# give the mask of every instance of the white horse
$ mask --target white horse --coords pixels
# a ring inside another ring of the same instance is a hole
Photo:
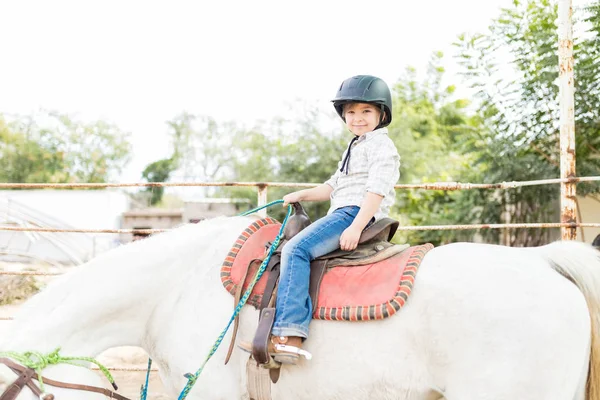
[[[460,243],[434,248],[424,257],[409,301],[397,315],[381,321],[359,322],[314,321],[305,347],[314,357],[295,366],[283,366],[280,382],[272,386],[273,400],[362,400],[366,399],[393,400],[473,399],[600,400],[599,382],[600,252],[582,243],[558,242],[538,248],[511,248],[482,244]],[[144,347],[158,366],[166,388],[176,397],[188,381],[183,374],[197,370],[233,311],[232,298],[222,286],[219,275],[222,262],[239,233],[251,223],[252,217],[218,218],[180,228],[104,253],[81,268],[65,275],[27,302],[12,325],[12,333],[0,339],[0,351],[51,351],[60,346],[65,356],[94,356],[111,347],[128,345]],[[237,349],[228,365],[223,365],[229,336],[208,364],[187,399],[220,400],[248,399],[244,372],[248,355]],[[44,369],[44,376],[58,380],[95,385],[103,385],[95,373],[79,367],[60,365]],[[248,305],[241,313],[239,339],[250,340],[257,325],[258,312]],[[104,399],[102,395],[50,388],[58,400]],[[15,377],[5,366],[0,371],[0,394]],[[36,397],[26,387],[18,400],[31,400]]]

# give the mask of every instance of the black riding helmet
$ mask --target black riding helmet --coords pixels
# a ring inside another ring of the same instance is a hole
[[[373,104],[378,105],[382,112],[382,118],[377,128],[387,127],[392,122],[392,104],[391,93],[387,84],[381,79],[374,76],[366,75],[358,75],[345,80],[341,85],[337,92],[336,96],[332,101],[339,116],[345,121],[343,114],[343,108],[344,104],[356,102]]]

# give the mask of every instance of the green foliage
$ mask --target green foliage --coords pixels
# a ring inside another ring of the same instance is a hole
[[[172,146],[172,153],[169,158],[158,160],[149,164],[142,173],[142,178],[149,182],[166,182],[175,174],[181,175],[183,181],[218,181],[232,178],[232,167],[234,159],[233,141],[236,135],[243,135],[243,130],[234,122],[219,123],[211,117],[193,115],[185,112],[167,122]],[[164,187],[149,187],[143,191],[150,194],[150,205],[160,204],[164,195]],[[216,195],[219,190],[212,188],[201,188],[205,195]]]
[[[119,173],[128,161],[130,153],[130,146],[127,135],[115,126],[103,121],[88,123],[76,121],[67,116],[56,113],[48,113],[34,117],[19,118],[9,123],[0,116],[0,182],[48,183],[68,183],[87,182],[92,183],[107,182],[110,178]]]
[[[494,21],[487,35],[462,36],[457,43],[460,61],[466,81],[476,90],[479,102],[478,115],[486,129],[480,131],[478,137],[460,137],[457,145],[463,153],[474,154],[479,173],[465,175],[466,179],[472,179],[485,182],[497,182],[556,178],[560,172],[559,136],[558,65],[557,9],[556,4],[547,0],[531,0],[526,2],[515,1],[513,7],[502,10],[500,17]],[[578,175],[600,175],[598,122],[600,117],[598,81],[600,77],[600,65],[597,61],[597,45],[600,14],[597,7],[592,7],[585,16],[592,29],[582,30],[578,24],[575,31],[583,32],[575,41],[576,123]],[[486,221],[519,223],[557,220],[559,190],[557,186],[537,186],[505,192],[493,191],[464,194],[466,204],[477,212],[459,212],[464,223]],[[504,243],[512,245],[537,245],[547,243],[556,233],[549,230],[521,230],[513,232],[504,231]],[[498,241],[500,232],[486,230],[481,232],[486,240]],[[599,190],[591,185],[578,185],[579,194]]]
[[[323,132],[318,119],[324,117],[315,108],[310,106],[302,110],[302,115],[294,120],[277,119],[268,124],[260,125],[251,130],[239,132],[234,139],[235,146],[231,149],[234,154],[232,175],[237,181],[254,182],[300,182],[320,184],[329,178],[334,172],[341,155],[351,138],[351,134],[345,134],[341,131],[331,132]],[[255,188],[231,188],[218,191],[223,195],[248,198],[255,205],[257,197]],[[306,211],[313,221],[325,215],[329,206],[328,202],[304,203]],[[273,187],[268,189],[269,202],[281,198],[286,194],[300,188],[281,188]],[[285,210],[274,208],[269,211],[270,215],[281,220],[285,214]]]
[[[25,183],[48,182],[64,182],[66,178],[64,171],[65,160],[63,152],[58,152],[47,132],[41,132],[38,138],[32,138],[29,132],[21,130],[14,126],[10,126],[4,119],[0,118],[0,182],[20,182]]]
[[[142,177],[148,182],[164,182],[168,181],[171,173],[175,170],[177,166],[175,158],[169,158],[156,161],[149,164],[142,172]],[[161,187],[149,187],[144,190],[150,194],[150,205],[156,205],[161,202],[164,194],[164,187],[160,186]]]
[[[172,157],[177,163],[178,171],[183,174],[186,179],[203,180],[218,180],[230,175],[231,171],[229,167],[233,161],[232,142],[235,133],[242,130],[235,122],[229,121],[220,124],[211,117],[197,116],[187,113],[183,113],[168,122],[174,150]]]
[[[470,136],[479,129],[479,121],[468,116],[467,109],[470,103],[464,99],[454,100],[454,85],[442,85],[445,72],[441,65],[444,57],[440,52],[432,56],[427,75],[423,81],[418,81],[415,70],[409,69],[394,87],[394,121],[390,127],[390,136],[395,142],[401,157],[401,183],[413,184],[456,180],[471,168],[473,155],[459,152],[455,145],[457,138]],[[442,191],[420,190],[403,190],[397,192],[397,206],[393,211],[392,215],[401,220],[404,225],[441,225],[455,223],[455,209],[459,194]],[[411,243],[431,242],[437,244],[453,241],[466,236],[460,231],[440,231],[421,231],[397,234],[397,239]]]

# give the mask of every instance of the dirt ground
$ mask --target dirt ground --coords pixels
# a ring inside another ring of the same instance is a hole
[[[98,357],[98,361],[109,368],[139,368],[144,369],[147,367],[148,357],[143,349],[134,347],[120,347],[122,348],[111,349],[105,352]],[[119,387],[119,393],[131,399],[139,399],[140,387],[145,381],[146,372],[116,371],[110,371]],[[148,395],[147,400],[170,400],[175,398],[167,395],[156,371],[152,371],[150,377]],[[156,369],[155,365],[152,369]]]

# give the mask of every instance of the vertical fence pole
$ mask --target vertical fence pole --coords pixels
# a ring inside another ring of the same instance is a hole
[[[558,10],[559,66],[560,110],[560,165],[561,179],[576,177],[575,156],[574,96],[574,69],[573,46],[572,7],[572,0],[559,0]],[[576,183],[563,183],[561,185],[561,223],[576,223]],[[576,227],[562,227],[561,232],[562,240],[575,240],[577,235]]]
[[[258,187],[258,205],[259,207],[264,205],[267,204],[267,186],[263,184],[260,184],[256,187]],[[263,209],[257,212],[262,217],[266,217],[267,215],[267,209]]]

